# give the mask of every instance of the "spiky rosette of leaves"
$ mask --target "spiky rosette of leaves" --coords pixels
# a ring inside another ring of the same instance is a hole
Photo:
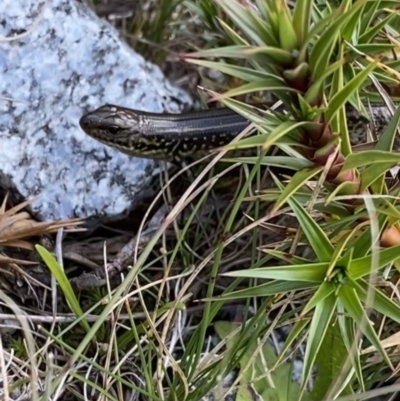
[[[347,118],[346,108],[350,107],[354,113],[367,118],[366,103],[362,101],[361,95],[372,95],[366,89],[377,82],[393,84],[400,82],[399,65],[397,60],[387,60],[387,54],[398,49],[399,43],[390,25],[399,6],[395,1],[343,0],[336,8],[328,4],[322,8],[313,0],[297,0],[291,8],[286,0],[255,0],[255,7],[249,2],[233,0],[208,0],[214,7],[218,5],[232,23],[216,18],[234,45],[191,53],[186,56],[189,62],[218,70],[239,79],[246,83],[223,94],[214,93],[213,100],[219,100],[256,123],[260,135],[239,141],[227,148],[261,147],[265,150],[275,145],[288,154],[288,149],[311,162],[308,174],[303,169],[294,175],[284,197],[279,199],[276,209],[284,203],[288,196],[310,179],[325,174],[331,195],[359,195],[366,191],[377,193],[383,185],[386,172],[400,160],[397,155],[388,157],[392,149],[400,115],[396,115],[374,150],[357,153],[353,152]],[[267,92],[282,103],[284,111],[264,112],[260,118],[260,110],[233,99],[239,95]],[[215,58],[235,61],[209,61],[205,58]]]
[[[320,2],[309,0],[297,0],[292,8],[284,0],[254,0],[254,4],[245,1],[227,0],[197,0],[220,7],[227,18],[217,20],[233,44],[219,48],[191,53],[186,59],[192,63],[217,70],[242,80],[244,84],[223,94],[213,93],[213,97],[253,121],[260,135],[240,140],[228,148],[261,147],[265,149],[275,145],[291,157],[264,156],[264,164],[289,168],[296,171],[286,186],[274,175],[276,189],[263,191],[256,200],[275,201],[274,211],[287,204],[301,226],[299,237],[314,251],[309,258],[301,258],[281,250],[264,249],[265,253],[285,263],[227,273],[231,277],[267,280],[267,282],[248,289],[227,292],[216,300],[221,301],[251,297],[269,297],[307,290],[311,292],[278,359],[277,365],[288,349],[305,330],[308,334],[304,368],[299,399],[303,396],[313,365],[318,358],[328,358],[327,354],[321,356],[322,344],[336,336],[329,366],[331,376],[320,384],[312,399],[329,399],[354,393],[353,387],[335,387],[332,383],[335,373],[344,372],[341,379],[357,384],[359,389],[365,390],[362,360],[359,350],[359,330],[381,355],[383,361],[392,369],[392,363],[365,309],[370,308],[400,324],[400,307],[375,286],[374,277],[380,270],[397,264],[400,257],[399,212],[398,203],[399,185],[391,186],[386,177],[389,170],[400,161],[400,155],[392,151],[400,120],[400,108],[396,112],[382,85],[398,84],[400,63],[387,55],[398,50],[400,26],[396,13],[400,6],[394,1],[347,0],[332,2]],[[380,98],[394,114],[374,148],[353,153],[346,116],[348,103],[367,116],[362,98]],[[268,92],[283,105],[283,111],[264,111],[232,98],[259,92]],[[318,223],[311,212],[323,213],[327,221]],[[256,158],[243,158],[247,162],[256,164]],[[379,96],[371,92],[371,86],[377,88]],[[335,348],[342,350],[340,357],[334,354]],[[192,348],[188,348],[183,360],[190,355]],[[236,346],[245,348],[248,340]],[[320,197],[312,190],[316,188],[320,191]],[[206,58],[218,58],[211,62]]]
[[[240,141],[235,147],[263,145],[264,149],[272,145],[279,145],[289,137],[298,143],[300,153],[317,165],[324,166],[330,161],[327,178],[338,185],[346,183],[339,193],[359,193],[361,189],[361,179],[354,169],[342,169],[346,156],[352,151],[345,116],[345,106],[348,101],[362,114],[367,115],[357,91],[364,86],[370,73],[378,68],[387,81],[395,81],[400,75],[387,65],[383,65],[375,55],[395,49],[396,43],[369,43],[379,36],[381,28],[392,19],[394,13],[378,18],[379,14],[394,2],[344,1],[337,8],[320,11],[314,1],[302,0],[296,1],[293,9],[289,8],[286,1],[255,0],[256,8],[249,3],[229,0],[216,0],[211,2],[221,8],[231,20],[235,30],[226,22],[219,20],[221,26],[234,44],[216,49],[201,51],[189,54],[188,61],[218,70],[248,82],[222,95],[216,95],[214,99],[224,102],[257,123],[263,134],[256,139]],[[267,91],[281,101],[290,118],[279,124],[276,118],[277,114],[266,113],[262,122],[253,111],[230,99],[235,96],[261,91]],[[244,66],[201,60],[210,57],[245,60]],[[348,44],[356,34],[357,38],[354,45]]]

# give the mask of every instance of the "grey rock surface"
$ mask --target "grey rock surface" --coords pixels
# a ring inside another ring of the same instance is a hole
[[[86,6],[74,0],[1,0],[0,5],[0,185],[9,190],[17,200],[37,198],[32,204],[31,211],[40,220],[47,220],[76,217],[109,220],[120,218],[146,196],[151,195],[153,178],[158,174],[160,166],[151,160],[129,157],[103,145],[85,135],[77,123],[81,115],[106,103],[111,103],[146,111],[179,113],[192,106],[189,96],[166,80],[159,68],[147,62],[130,48],[108,22],[99,18]]]

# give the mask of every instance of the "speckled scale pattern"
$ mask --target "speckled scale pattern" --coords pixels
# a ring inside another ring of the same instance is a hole
[[[389,123],[392,117],[386,106],[375,104],[371,104],[371,110],[367,106],[366,108],[367,112],[371,111],[371,116],[369,120],[360,117],[358,113],[353,110],[350,106],[347,110],[347,123],[350,133],[350,140],[352,145],[358,145],[366,142],[367,138],[368,128],[370,128],[372,134],[376,135],[378,140]],[[394,150],[400,150],[400,141],[398,137],[395,137]]]

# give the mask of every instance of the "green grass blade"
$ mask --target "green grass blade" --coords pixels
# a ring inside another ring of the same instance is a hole
[[[391,218],[395,221],[396,221],[400,220],[400,211],[390,200],[386,199],[382,199],[381,202],[376,205],[376,211]],[[398,188],[397,193],[393,193],[392,196],[395,196],[397,200],[400,189],[399,190]]]
[[[230,149],[228,150],[239,149],[252,148],[262,146],[268,138],[269,137],[269,133],[267,134],[261,134],[256,136],[252,136],[235,142],[235,143],[228,144],[223,147],[223,149]],[[257,157],[256,164],[258,159]]]
[[[83,310],[82,310],[69,281],[63,270],[51,253],[45,248],[40,245],[36,245],[35,248],[55,278],[61,289],[65,297],[72,312],[79,318],[81,318],[83,314]],[[80,323],[87,333],[90,329],[88,321],[84,317],[80,322]]]
[[[271,1],[259,0],[255,0],[255,3],[262,16],[264,20],[268,21],[272,31],[274,38],[276,38],[276,46],[279,46],[279,39],[278,41],[279,33],[279,27],[278,29],[279,21],[279,14],[278,9],[277,2]]]
[[[306,125],[306,123],[298,123],[298,124],[290,122],[281,124],[277,127],[274,121],[267,118],[260,122],[260,116],[255,116],[255,122],[252,115],[250,119],[258,125],[258,129],[262,134],[246,138],[224,146],[223,149],[237,149],[257,147],[259,146],[266,147],[273,145],[271,144],[279,145],[277,144],[284,145],[282,144],[291,145],[298,145],[298,141],[284,136],[286,135],[294,136],[295,134],[292,130],[294,126],[299,126]],[[264,160],[261,158],[260,163]],[[226,102],[225,98],[222,102]],[[268,127],[266,123],[270,124]]]
[[[291,253],[278,250],[274,249],[261,249],[261,251],[266,253],[269,255],[273,256],[273,257],[281,260],[284,261],[289,264],[299,264],[310,263],[314,262],[310,260],[293,254]]]

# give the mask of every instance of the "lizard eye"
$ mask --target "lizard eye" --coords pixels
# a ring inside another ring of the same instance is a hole
[[[108,128],[108,132],[112,135],[116,135],[118,134],[120,130],[119,129],[117,126],[111,126],[109,127]]]

